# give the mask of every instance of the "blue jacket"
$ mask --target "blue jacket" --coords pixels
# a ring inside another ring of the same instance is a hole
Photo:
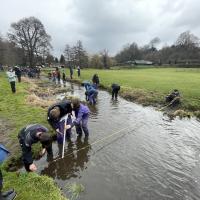
[[[2,163],[8,156],[9,152],[1,143],[0,145],[0,163]]]
[[[90,111],[88,107],[86,105],[80,104],[80,107],[75,110],[75,115],[76,119],[73,121],[72,126],[73,127],[75,125],[79,125],[82,119],[86,118],[87,117],[88,117]]]

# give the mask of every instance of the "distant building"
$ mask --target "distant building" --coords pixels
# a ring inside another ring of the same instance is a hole
[[[153,65],[153,62],[144,60],[134,60],[132,61],[127,61],[123,64],[130,65]]]

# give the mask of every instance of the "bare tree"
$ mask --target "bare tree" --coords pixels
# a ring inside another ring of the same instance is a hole
[[[159,37],[156,37],[152,39],[149,43],[149,45],[151,49],[155,49],[156,47],[161,41]]]
[[[34,66],[34,61],[35,63],[34,57],[35,59],[38,55],[47,54],[49,53],[49,49],[52,48],[50,42],[51,38],[46,32],[44,26],[39,19],[38,19],[34,17],[28,17],[30,18],[25,18],[20,20],[16,23],[12,23],[11,26],[11,32],[7,34],[11,42],[20,47],[24,50],[24,52],[28,59],[29,63],[31,67]]]
[[[60,64],[62,64],[64,65],[65,63],[65,59],[64,55],[61,54],[60,58],[60,62],[59,60]]]
[[[108,55],[108,51],[109,50],[105,49],[100,53],[102,57],[103,65],[105,69],[109,69],[110,67],[108,64],[109,56]]]
[[[176,46],[193,47],[199,47],[199,38],[191,33],[189,32],[191,31],[186,31],[182,33],[181,33],[178,38],[176,42],[175,43]]]

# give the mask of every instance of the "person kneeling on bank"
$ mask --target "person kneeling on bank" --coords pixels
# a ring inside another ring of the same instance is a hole
[[[32,124],[28,125],[22,129],[20,131],[18,135],[19,142],[22,150],[22,158],[26,171],[31,172],[36,171],[37,169],[36,165],[33,162],[32,153],[31,148],[34,143],[41,142],[43,148],[41,154],[41,156],[45,154],[46,150],[47,152],[47,154],[51,156],[53,155],[52,150],[52,141],[50,136],[48,133],[48,129],[45,127],[39,124]]]
[[[166,96],[165,99],[166,103],[170,103],[169,104],[168,106],[175,106],[179,104],[180,104],[181,100],[180,102],[180,94],[178,90],[176,89],[174,89],[171,93]]]

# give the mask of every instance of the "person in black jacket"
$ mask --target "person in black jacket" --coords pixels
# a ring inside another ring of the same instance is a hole
[[[112,99],[115,99],[113,98],[117,99],[119,90],[120,90],[120,86],[117,84],[113,83],[111,87],[112,89]]]
[[[71,116],[72,112],[71,102],[66,100],[64,101],[62,101],[55,104],[50,107],[49,106],[47,117],[47,119],[49,123],[52,127],[57,133],[57,139],[58,143],[62,143],[63,141],[63,136],[61,132],[63,132],[63,127],[60,127],[64,125],[64,124],[60,122],[62,118],[68,114],[67,121],[66,121],[69,126],[72,122]],[[68,140],[71,136],[71,129],[68,129],[66,132],[66,136]]]
[[[33,162],[32,153],[31,148],[34,143],[41,142],[43,148],[41,154],[42,155],[44,155],[47,150],[48,155],[52,155],[52,151],[51,138],[49,134],[48,133],[48,129],[45,127],[39,124],[31,124],[29,125],[28,125],[22,129],[20,131],[18,135],[19,142],[22,150],[22,158],[26,171],[30,172],[31,171],[36,171],[37,169],[36,165]]]
[[[16,75],[18,79],[18,82],[21,82],[21,71],[19,67],[17,66],[15,66],[14,69]]]
[[[99,78],[97,74],[94,74],[92,78],[93,85],[94,83],[96,85],[96,89],[97,89],[100,83]]]

